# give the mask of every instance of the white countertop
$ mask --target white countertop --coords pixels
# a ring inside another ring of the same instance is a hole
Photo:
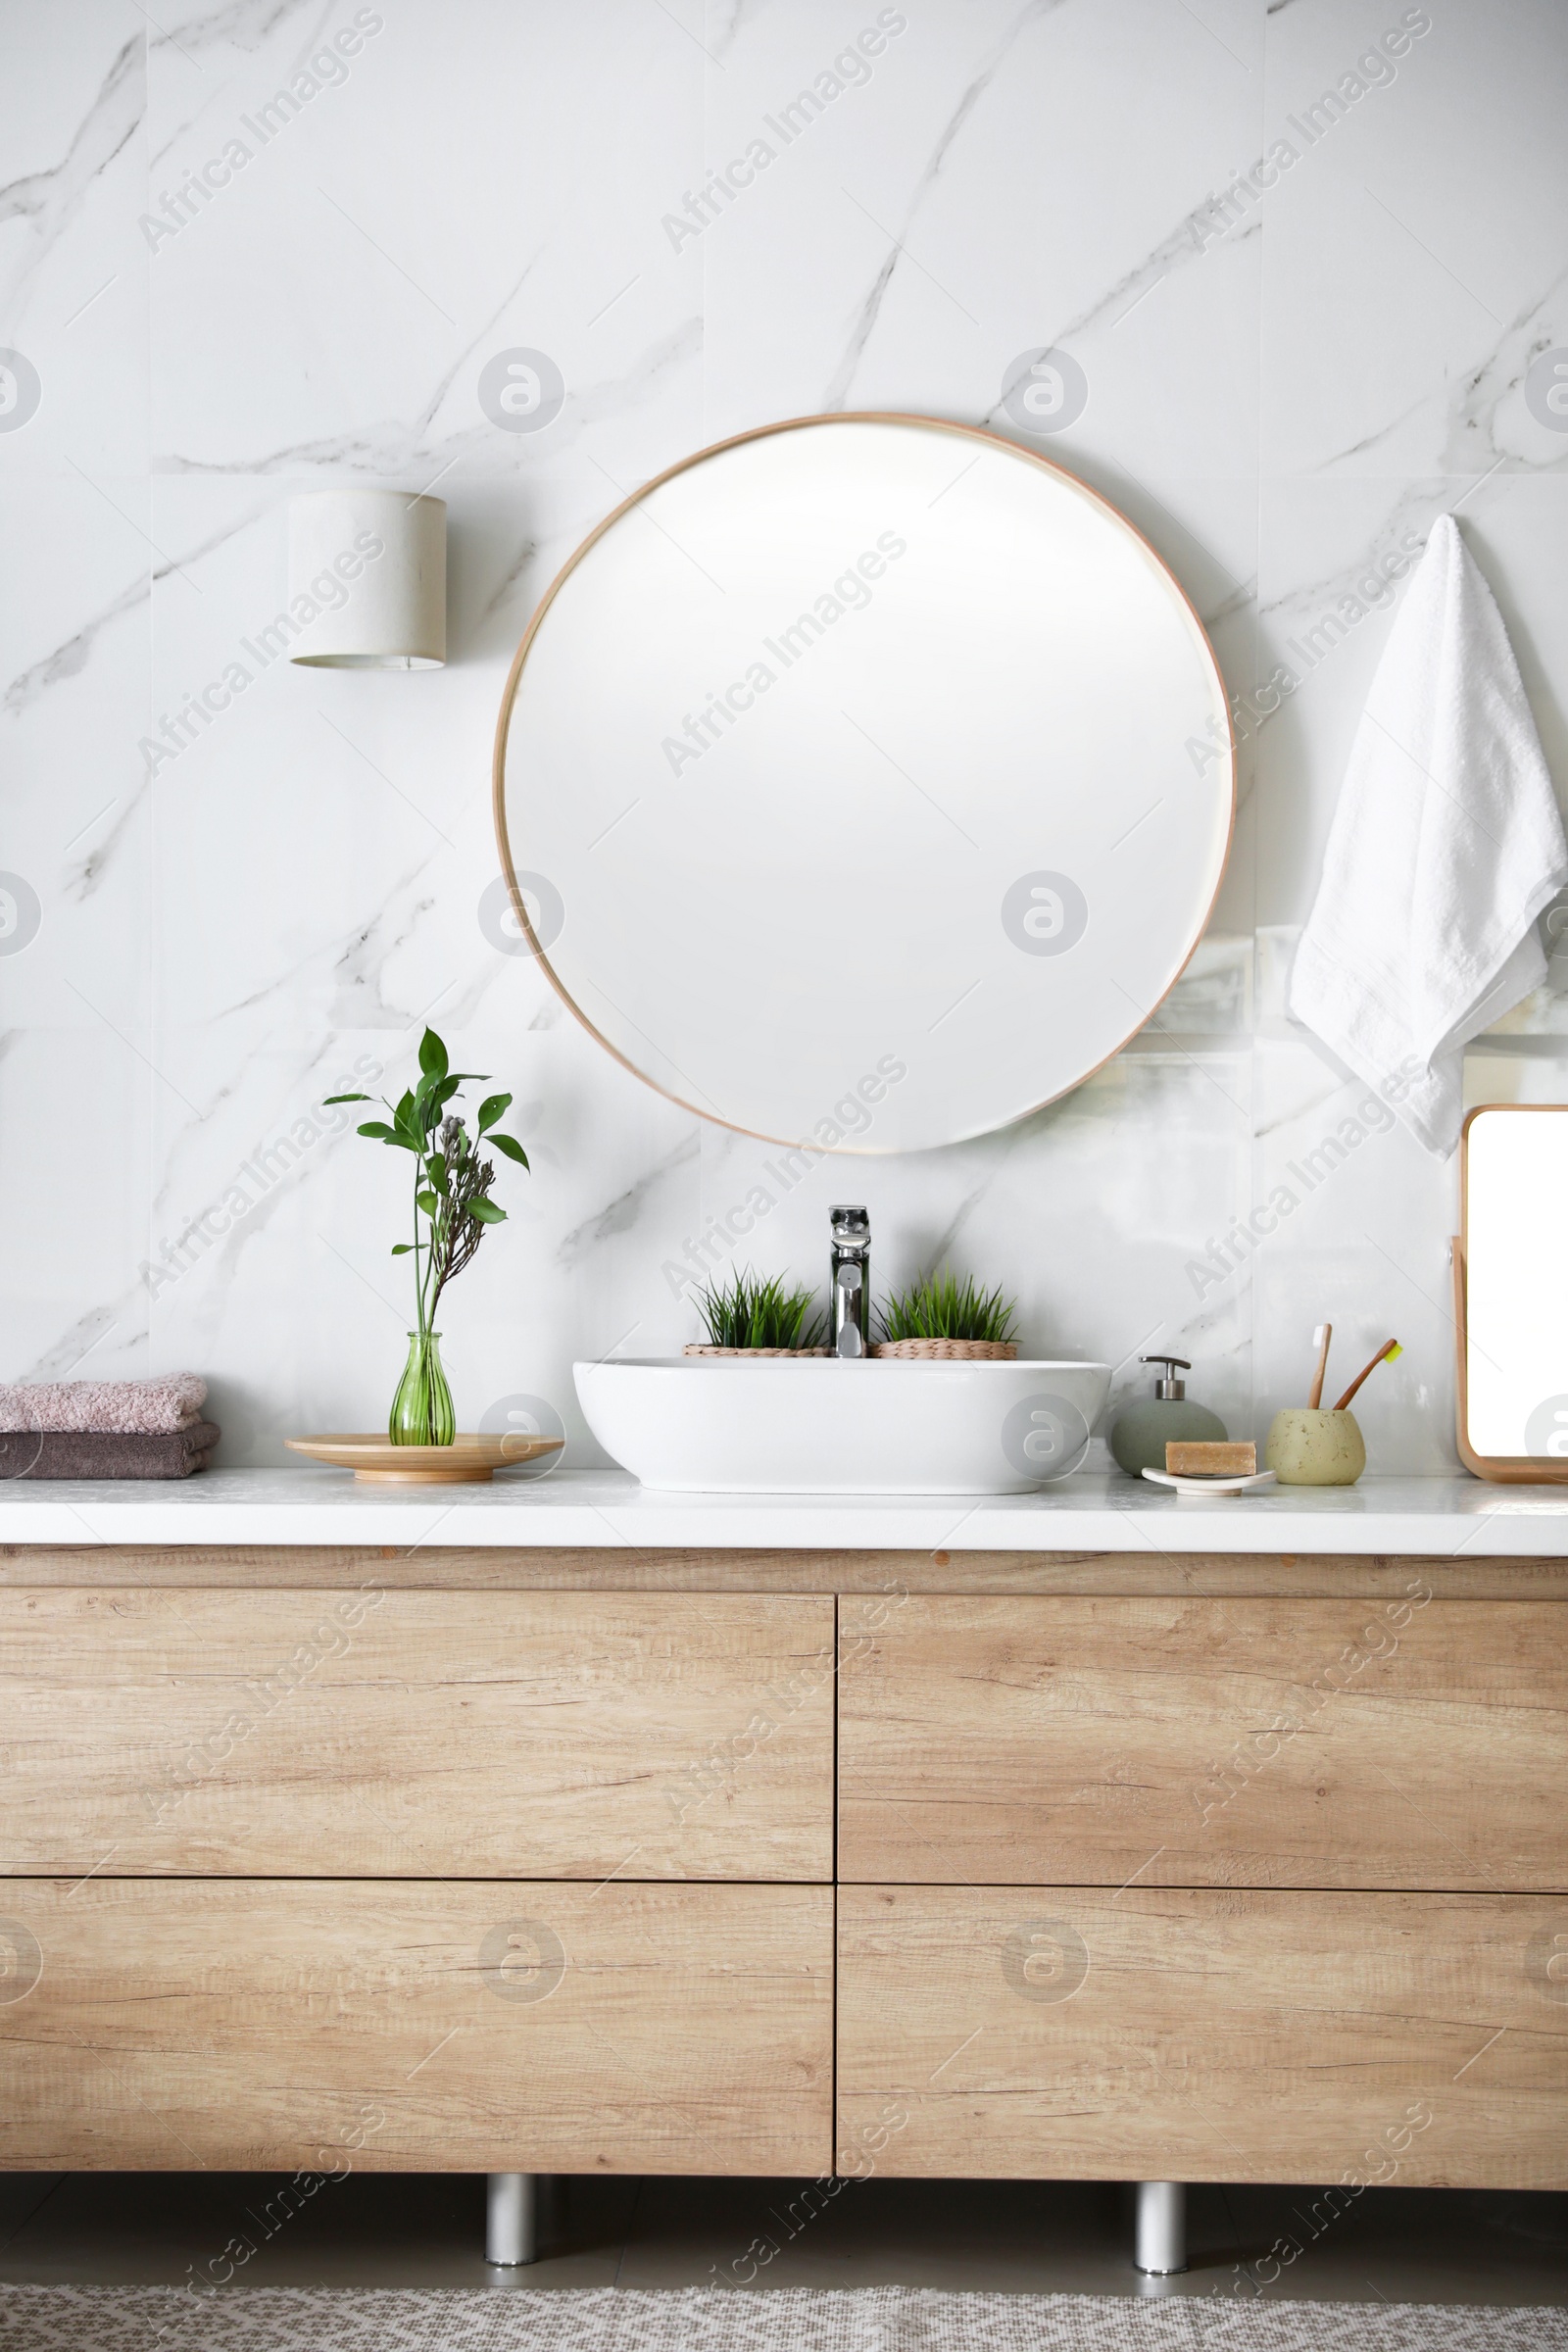
[[[1351,1490],[1266,1489],[1237,1499],[1192,1500],[1117,1475],[1081,1475],[1032,1494],[994,1497],[757,1496],[652,1492],[621,1471],[564,1472],[538,1480],[503,1474],[489,1484],[446,1490],[401,1490],[358,1484],[346,1473],[305,1465],[295,1468],[207,1471],[178,1482],[11,1481],[0,1486],[0,1543],[72,1544],[590,1546],[658,1548],[1025,1551],[1274,1552],[1568,1557],[1568,1486],[1500,1487],[1467,1477],[1365,1478]]]

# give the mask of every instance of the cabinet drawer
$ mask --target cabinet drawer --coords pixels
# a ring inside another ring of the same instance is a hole
[[[832,1894],[829,1888],[484,1883],[91,1881],[10,1883],[0,1893],[0,2112],[6,2119],[0,2162],[6,2169],[485,2170],[818,2174],[830,2165]]]
[[[881,1631],[845,1641],[841,1670],[840,1875],[852,1881],[1279,1886],[1502,1890],[1568,1886],[1568,1613],[1561,1603],[1445,1602],[1414,1573],[1406,1601],[906,1597]]]
[[[10,1763],[0,1826],[0,1871],[24,1875],[177,1873],[298,1876],[831,1879],[833,1600],[823,1597],[433,1593],[371,1589],[347,1592],[32,1589],[0,1592],[0,1719]]]
[[[1568,1903],[1555,1899],[1419,1894],[1126,1892],[1114,1897],[1064,1887],[845,1887],[839,1896],[838,2131],[841,2170],[864,2169],[867,2147],[887,2175],[996,2178],[1119,2178],[1564,2188],[1568,2183]]]

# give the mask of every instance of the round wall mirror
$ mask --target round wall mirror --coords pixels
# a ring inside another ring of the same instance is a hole
[[[1176,981],[1207,920],[1225,861],[1234,810],[1234,762],[1225,688],[1201,626],[1172,576],[1124,517],[1058,466],[980,429],[910,416],[842,416],[768,427],[703,452],[655,480],[608,517],[567,563],[536,612],[510,675],[498,729],[495,781],[500,855],[522,936],[573,1011],[627,1067],[693,1111],[773,1141],[856,1152],[906,1151],[962,1140],[1012,1122],[1085,1079],[1139,1029]]]

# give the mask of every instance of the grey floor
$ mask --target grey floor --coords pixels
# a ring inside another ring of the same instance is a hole
[[[688,2179],[570,2179],[555,2184],[548,2246],[535,2267],[513,2274],[489,2270],[482,2259],[484,2187],[479,2177],[360,2174],[325,2183],[300,2211],[278,2205],[284,2176],[175,2174],[36,2176],[0,2174],[0,2281],[80,2283],[436,2286],[910,2285],[936,2288],[1509,2304],[1568,2304],[1568,2194],[1370,2189],[1349,2210],[1331,2215],[1315,2190],[1200,2186],[1190,2194],[1190,2272],[1177,2281],[1141,2282],[1131,2269],[1128,2193],[1112,2185],[870,2180],[848,2184],[824,2207],[807,2182]]]

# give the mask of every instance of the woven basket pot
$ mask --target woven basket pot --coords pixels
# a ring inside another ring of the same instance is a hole
[[[806,1348],[735,1348],[690,1343],[683,1347],[683,1355],[691,1357],[783,1358],[829,1356],[831,1351],[826,1346]]]
[[[1017,1355],[1017,1343],[969,1341],[941,1338],[916,1338],[878,1344],[870,1350],[874,1356],[885,1358],[933,1360],[1014,1360]]]

